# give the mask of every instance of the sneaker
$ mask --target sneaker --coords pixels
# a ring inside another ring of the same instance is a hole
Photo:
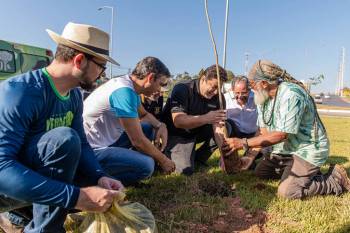
[[[334,167],[333,172],[332,170],[332,175],[334,175],[337,180],[344,190],[349,191],[350,191],[350,180],[344,167],[340,165],[336,164]]]
[[[6,233],[22,233],[24,230],[24,228],[20,226],[15,225],[11,223],[5,214],[6,213],[1,213],[0,216],[0,228]]]

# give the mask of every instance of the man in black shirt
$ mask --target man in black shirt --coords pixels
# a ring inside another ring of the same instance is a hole
[[[152,114],[156,119],[160,120],[163,107],[163,96],[162,91],[160,91],[149,96],[141,95],[141,98],[142,104],[146,111]]]
[[[210,156],[217,147],[213,138],[213,127],[226,119],[226,110],[219,110],[218,89],[218,79],[216,71],[216,66],[212,65],[199,75],[200,79],[191,80],[179,83],[175,85],[170,96],[167,101],[163,111],[163,122],[167,125],[169,134],[167,146],[164,153],[171,158],[176,163],[176,172],[188,175],[193,174],[194,160],[204,163]],[[226,71],[221,67],[219,67],[220,76],[221,80],[226,81],[227,77]],[[204,142],[201,147],[195,150],[195,144]]]

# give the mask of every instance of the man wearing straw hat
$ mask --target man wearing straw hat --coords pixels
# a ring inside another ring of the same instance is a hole
[[[301,199],[309,196],[334,194],[338,195],[342,193],[350,190],[350,181],[344,168],[339,165],[331,166],[327,174],[322,174],[320,168],[327,160],[329,153],[329,142],[325,128],[317,112],[317,110],[312,98],[299,81],[295,80],[292,76],[278,66],[269,61],[261,60],[254,64],[248,76],[251,86],[255,93],[255,101],[258,107],[258,122],[260,135],[249,139],[229,138],[224,143],[222,150],[229,154],[238,149],[244,148],[246,149],[260,147],[272,146],[272,153],[265,155],[260,163],[256,167],[255,172],[258,177],[266,179],[270,179],[277,178],[281,180],[278,190],[278,195],[282,197],[293,199]]]
[[[76,87],[90,89],[103,72],[107,61],[117,64],[108,54],[109,35],[95,27],[88,25],[67,23],[61,36],[47,29],[50,36],[58,45],[54,60],[48,67],[23,74],[9,79],[1,83],[0,88],[0,206],[1,212],[15,209],[33,204],[33,218],[25,227],[24,232],[65,232],[63,225],[69,209],[75,209],[98,212],[107,210],[123,185],[117,180],[107,177],[96,160],[94,153],[87,141],[83,128],[82,119],[82,111],[83,107],[81,93]],[[16,232],[21,230],[13,228],[5,218],[1,218],[1,226],[8,232]]]

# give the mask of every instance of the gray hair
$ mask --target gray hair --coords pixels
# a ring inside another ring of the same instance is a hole
[[[148,74],[152,73],[155,74],[156,78],[163,76],[165,76],[169,78],[171,74],[165,64],[158,59],[159,58],[151,57],[146,57],[139,61],[134,69],[131,74],[135,76],[139,79],[141,79],[145,78]]]
[[[249,82],[248,78],[246,76],[242,75],[239,75],[237,76],[233,79],[231,83],[231,87],[234,88],[235,85],[242,82],[245,83],[245,84],[248,90],[249,88],[250,90]]]

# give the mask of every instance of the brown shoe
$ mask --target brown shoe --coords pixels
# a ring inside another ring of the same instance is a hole
[[[11,223],[4,213],[1,213],[0,216],[0,228],[6,233],[22,233],[24,230],[24,228],[13,224]]]
[[[334,167],[333,174],[336,173],[335,175],[337,176],[338,180],[344,191],[350,191],[350,180],[344,167],[340,165],[336,164]]]

